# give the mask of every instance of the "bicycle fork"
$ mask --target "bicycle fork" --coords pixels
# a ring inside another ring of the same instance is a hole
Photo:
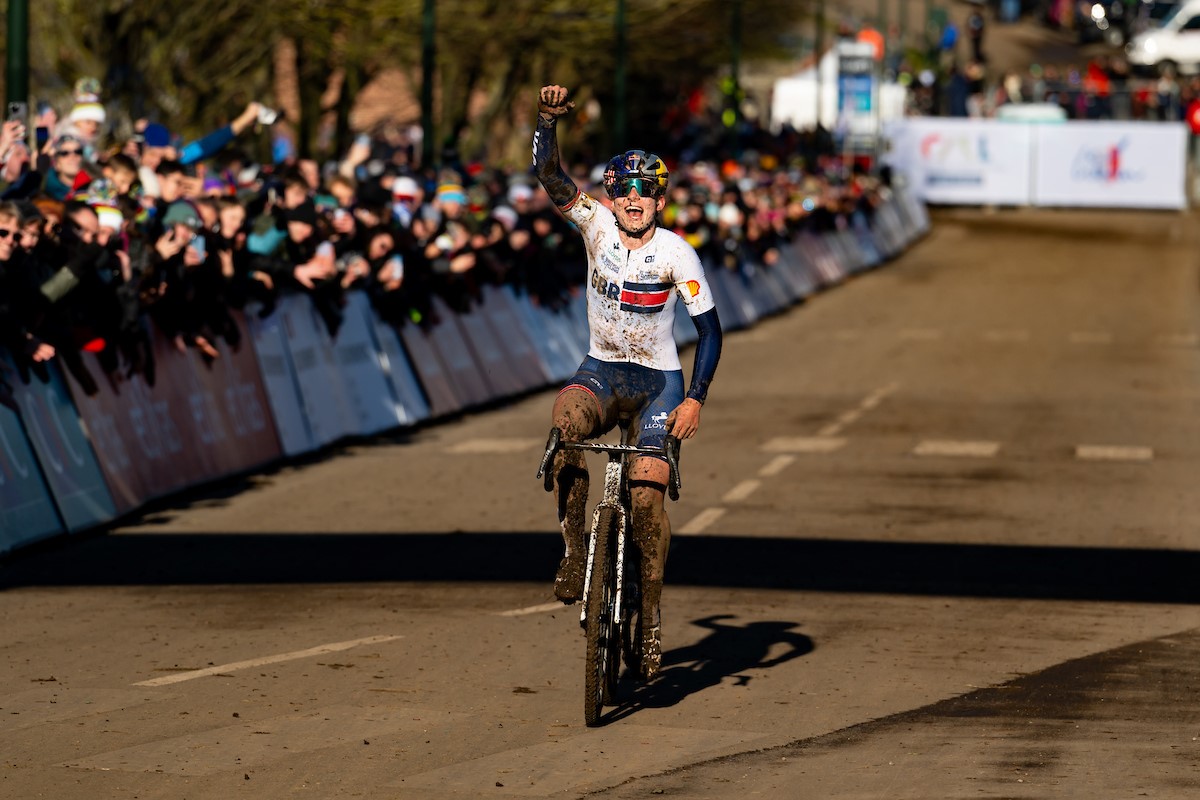
[[[588,604],[588,593],[585,588],[591,585],[591,578],[595,562],[596,538],[601,535],[607,535],[608,531],[599,531],[600,513],[606,507],[611,509],[616,523],[615,581],[614,620],[620,620],[624,596],[624,571],[627,516],[620,497],[621,478],[624,466],[622,453],[609,451],[605,472],[604,492],[601,499],[594,510],[591,530],[593,535],[589,537],[584,583],[585,591],[581,605],[580,622],[581,627],[586,627]]]

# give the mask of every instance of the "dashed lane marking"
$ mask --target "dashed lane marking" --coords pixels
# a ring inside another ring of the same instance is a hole
[[[722,498],[722,502],[731,503],[741,502],[746,499],[758,489],[761,485],[761,481],[754,479],[747,479],[738,484],[726,493]]]
[[[1190,333],[1183,334],[1169,334],[1158,337],[1156,341],[1162,345],[1173,347],[1194,347],[1200,344],[1200,334]]]
[[[322,645],[308,649],[273,655],[179,673],[135,683],[134,686],[156,687],[173,684],[208,676],[227,673],[243,669],[312,657],[346,650],[363,645],[384,643],[402,638],[396,634],[370,637]]]
[[[762,448],[765,452],[786,453],[831,453],[846,445],[846,439],[829,437],[777,437],[766,442]]]
[[[830,423],[818,431],[817,435],[822,438],[835,437],[842,432],[844,428],[856,421],[866,412],[875,408],[889,395],[895,392],[899,387],[898,383],[892,382],[876,390],[869,395],[855,407],[842,413],[835,422]]]
[[[1105,461],[1135,461],[1142,462],[1154,460],[1154,452],[1152,448],[1143,446],[1120,446],[1078,445],[1075,450],[1076,458],[1082,460]]]
[[[985,332],[984,337],[986,341],[997,343],[1021,343],[1028,342],[1030,338],[1029,331],[1018,329],[997,329]]]
[[[474,439],[458,443],[447,448],[447,452],[454,454],[501,454],[521,452],[533,449],[540,444],[538,440],[522,438],[493,438],[489,439]]]
[[[763,478],[776,476],[797,460],[794,455],[781,455],[775,457],[766,465],[758,471],[758,475]]]
[[[679,529],[679,533],[684,534],[698,534],[702,532],[724,515],[725,509],[717,507],[711,507],[703,510],[695,517]]]
[[[933,457],[994,458],[1000,449],[1000,443],[987,441],[926,440],[919,443],[913,451],[913,455]]]
[[[564,603],[556,601],[550,603],[546,603],[500,612],[496,612],[498,616],[509,617],[518,617],[522,616],[548,612],[564,608]]]

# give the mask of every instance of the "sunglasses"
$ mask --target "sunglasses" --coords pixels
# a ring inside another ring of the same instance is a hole
[[[83,150],[77,149],[72,149],[70,150],[63,150],[57,151],[56,155],[62,157],[78,155],[82,155]]]
[[[610,198],[626,197],[631,191],[636,190],[640,197],[656,198],[663,194],[664,190],[657,180],[642,178],[624,178],[616,180],[606,188]]]

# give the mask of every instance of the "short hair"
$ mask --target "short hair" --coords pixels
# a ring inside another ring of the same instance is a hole
[[[138,173],[138,165],[131,157],[123,153],[119,152],[113,154],[106,159],[105,165],[113,168],[131,173],[135,175]]]
[[[175,174],[185,174],[185,168],[183,164],[176,160],[164,159],[158,166],[155,171],[157,175],[165,177]]]
[[[333,185],[343,185],[352,191],[357,191],[357,181],[350,177],[341,174],[337,174],[329,179],[328,188],[332,189]]]
[[[9,201],[0,201],[0,217],[10,217],[16,219],[19,226],[25,222],[19,206],[15,202]]]
[[[76,214],[82,212],[96,213],[95,209],[90,204],[81,200],[73,199],[65,202],[63,209],[64,217],[71,218]]]

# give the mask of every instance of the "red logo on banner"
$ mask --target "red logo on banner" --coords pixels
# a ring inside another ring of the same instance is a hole
[[[1191,132],[1195,135],[1200,135],[1200,100],[1194,100],[1188,107],[1186,116]]]

